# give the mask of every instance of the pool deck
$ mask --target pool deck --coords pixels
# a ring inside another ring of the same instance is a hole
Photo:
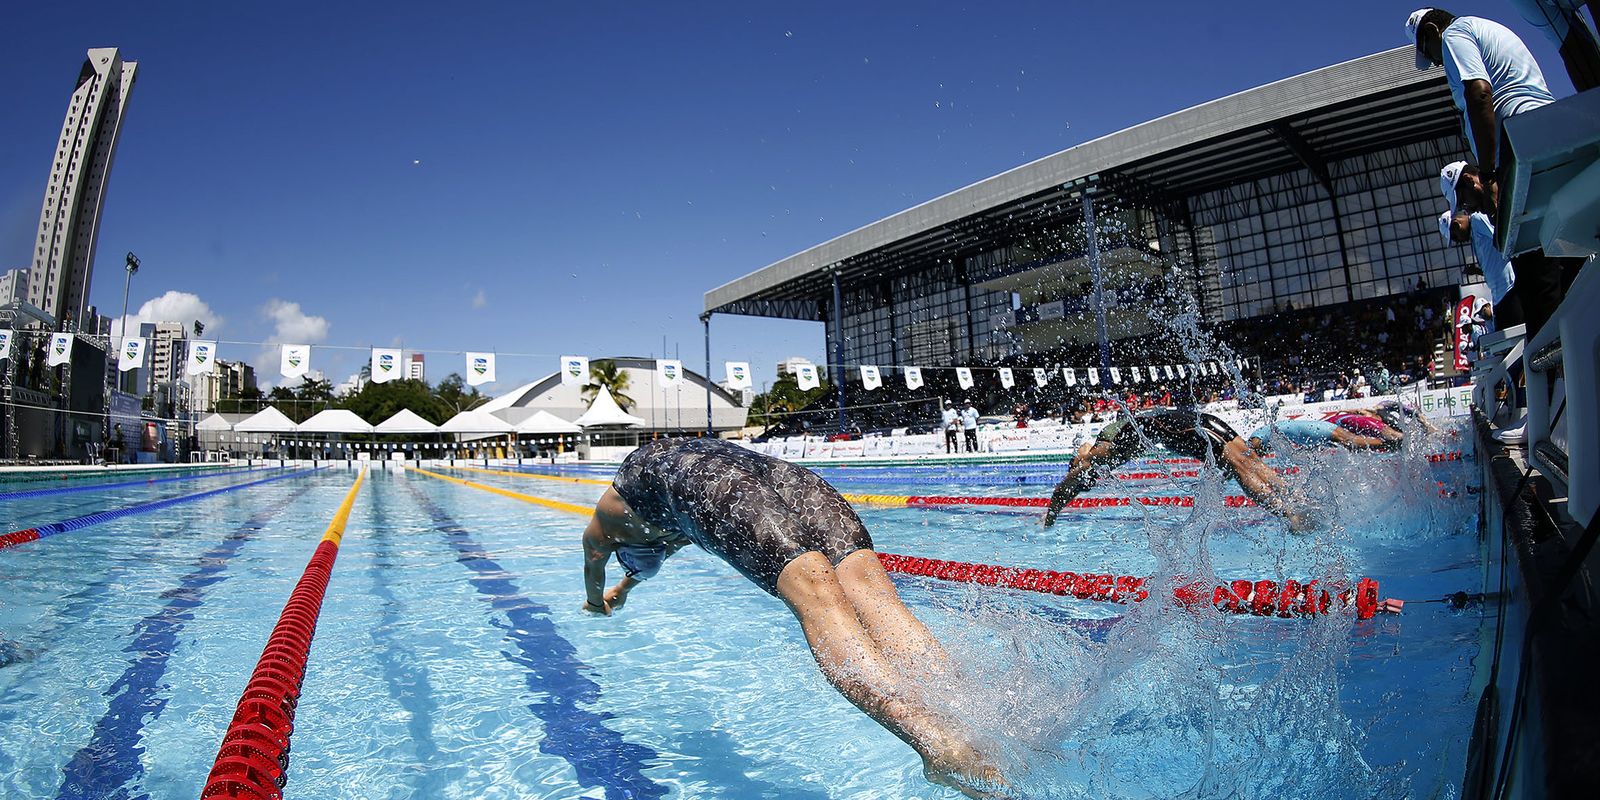
[[[95,475],[148,472],[164,472],[186,470],[225,469],[247,466],[243,460],[234,462],[156,463],[134,464],[115,464],[93,465],[84,464],[68,465],[22,465],[0,466],[0,479],[17,476],[78,473]]]

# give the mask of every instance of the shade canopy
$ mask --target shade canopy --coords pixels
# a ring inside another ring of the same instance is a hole
[[[596,396],[589,409],[574,422],[584,428],[606,426],[636,427],[646,425],[646,420],[628,414],[619,407],[607,388],[599,385]]]
[[[344,409],[326,409],[314,415],[297,426],[297,433],[321,433],[325,434],[346,433],[372,433],[373,426],[351,411]]]
[[[296,432],[297,425],[275,407],[270,406],[236,424],[233,429],[237,432],[246,433],[287,433]]]
[[[430,433],[438,431],[438,426],[430,422],[408,409],[403,409],[374,427],[374,432],[382,434],[407,434]]]
[[[563,420],[550,412],[540,409],[514,427],[518,434],[576,434],[582,432],[582,428],[577,424]]]
[[[477,410],[461,411],[438,428],[438,432],[462,434],[494,434],[515,432],[514,426],[502,419],[487,412]]]
[[[221,414],[214,413],[199,422],[196,426],[196,431],[209,432],[229,431],[233,430],[233,425]]]

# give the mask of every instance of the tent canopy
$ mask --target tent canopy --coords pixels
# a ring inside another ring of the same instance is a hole
[[[585,428],[603,426],[624,426],[631,427],[642,426],[647,423],[644,419],[625,413],[618,405],[607,388],[599,385],[597,394],[589,409],[574,422],[579,426]]]
[[[196,425],[196,430],[206,432],[230,431],[234,428],[222,414],[212,413]]]
[[[461,411],[438,428],[439,432],[462,434],[488,434],[511,433],[516,430],[511,424],[487,412],[476,410]]]
[[[291,420],[275,407],[270,406],[234,425],[235,432],[248,433],[290,433],[295,431],[297,426]]]
[[[344,409],[326,409],[316,414],[299,425],[297,429],[298,433],[369,433],[373,431],[373,426],[351,411]]]
[[[518,434],[574,434],[581,433],[582,429],[579,425],[563,420],[546,410],[540,409],[514,427]]]
[[[405,434],[432,433],[438,431],[438,426],[430,422],[408,409],[402,409],[386,420],[374,426],[374,432],[384,434]]]

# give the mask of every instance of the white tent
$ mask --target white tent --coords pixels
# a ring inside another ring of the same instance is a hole
[[[487,412],[476,410],[461,411],[437,429],[442,433],[469,434],[499,434],[515,432],[515,428],[509,423]]]
[[[291,433],[296,431],[296,425],[286,416],[274,407],[269,406],[261,411],[241,421],[234,426],[235,432],[248,433]]]
[[[582,429],[579,425],[566,421],[547,411],[541,409],[519,423],[515,427],[516,432],[520,434],[550,435],[555,434],[574,434],[581,433]]]
[[[223,432],[233,430],[233,427],[223,415],[214,413],[201,420],[196,426],[196,430],[203,432]]]
[[[596,396],[589,409],[574,422],[579,426],[585,428],[603,426],[626,426],[630,427],[645,426],[646,420],[626,413],[619,407],[609,391],[604,386],[600,386]]]
[[[407,434],[430,433],[438,431],[438,426],[421,417],[408,409],[402,409],[386,420],[374,426],[373,432],[383,434]]]
[[[297,432],[304,433],[337,434],[342,433],[371,433],[374,427],[351,411],[344,409],[325,409],[298,425]]]

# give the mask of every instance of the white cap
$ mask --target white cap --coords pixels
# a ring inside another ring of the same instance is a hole
[[[1446,165],[1440,172],[1440,186],[1442,194],[1449,204],[1451,214],[1455,213],[1457,206],[1456,188],[1461,174],[1468,164],[1464,161],[1457,161]]]
[[[1440,234],[1447,246],[1453,244],[1453,240],[1451,234],[1451,225],[1453,217],[1451,211],[1445,210],[1439,216],[1438,221]]]
[[[1427,13],[1435,9],[1426,6],[1411,13],[1406,22],[1406,33],[1408,41],[1415,47],[1416,66],[1417,70],[1425,70],[1434,66],[1432,61],[1424,54],[1417,39],[1417,32],[1423,18]]]

